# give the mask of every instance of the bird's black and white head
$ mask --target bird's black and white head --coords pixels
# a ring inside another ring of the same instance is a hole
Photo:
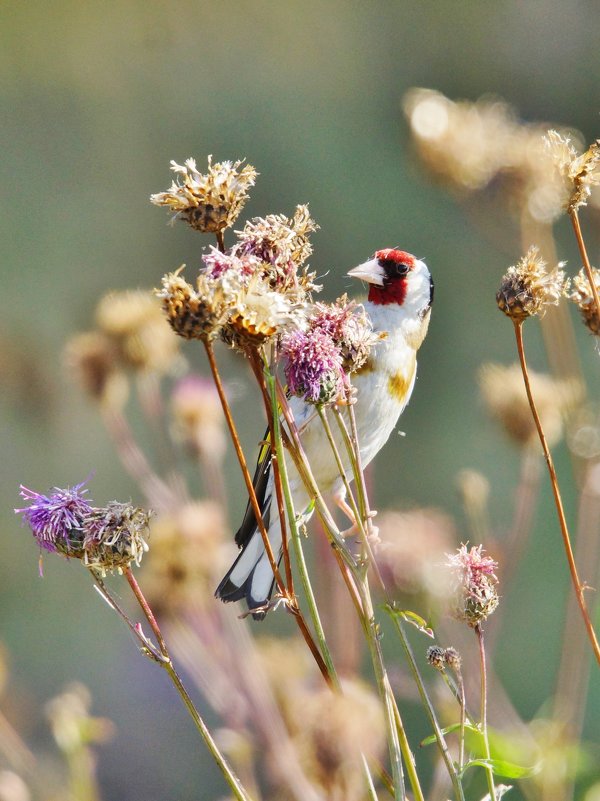
[[[350,276],[369,282],[368,302],[378,306],[400,305],[408,314],[423,318],[428,311],[433,301],[433,282],[426,264],[409,253],[396,248],[390,248],[377,251],[371,259],[348,272]]]

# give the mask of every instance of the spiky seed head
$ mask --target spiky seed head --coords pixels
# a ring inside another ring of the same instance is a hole
[[[573,280],[573,290],[569,297],[578,307],[584,323],[591,333],[600,337],[600,319],[589,279],[583,267]],[[595,287],[600,293],[600,271],[596,268],[592,268],[592,276]]]
[[[529,317],[535,315],[542,316],[549,305],[558,305],[560,298],[567,293],[568,285],[561,263],[551,272],[546,272],[546,264],[541,257],[537,246],[531,246],[525,256],[515,265],[510,267],[502,279],[501,285],[496,295],[496,299],[499,309],[516,323],[522,322]]]

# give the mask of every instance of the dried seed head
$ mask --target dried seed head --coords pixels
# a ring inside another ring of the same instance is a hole
[[[214,383],[205,377],[198,375],[187,375],[176,383],[173,390],[170,403],[173,422],[173,434],[176,439],[185,443],[197,456],[210,460],[212,464],[221,460],[224,455],[226,443],[223,412]]]
[[[518,364],[506,366],[493,363],[483,364],[479,372],[479,381],[481,394],[488,412],[492,418],[496,419],[509,437],[518,445],[522,447],[530,445],[537,438],[537,431],[527,397],[521,369]],[[561,380],[529,370],[529,375],[532,391],[548,443],[552,445],[556,444],[562,437],[565,418],[577,407],[583,396],[583,389],[576,380]]]
[[[65,360],[67,369],[72,370],[83,389],[93,400],[115,406],[121,406],[126,402],[128,391],[126,379],[120,367],[119,353],[115,342],[104,333],[97,331],[90,331],[72,337],[65,349]]]
[[[180,614],[183,610],[200,605],[210,607],[214,602],[213,592],[216,580],[229,553],[224,553],[224,545],[227,541],[228,533],[222,509],[213,501],[199,501],[187,503],[175,512],[157,516],[151,523],[152,547],[142,567],[145,592],[154,611],[163,616]]]
[[[213,340],[220,332],[222,327],[228,318],[236,297],[236,288],[232,285],[230,276],[211,278],[203,273],[197,277],[197,290],[180,275],[186,265],[182,265],[177,271],[164,276],[162,280],[162,288],[154,291],[162,301],[162,306],[171,327],[178,335],[186,339]]]
[[[497,608],[499,601],[497,590],[498,579],[495,574],[498,564],[492,559],[484,555],[483,546],[474,546],[469,551],[463,543],[455,554],[448,554],[448,565],[454,573],[456,585],[454,613],[457,618],[465,621],[469,626],[474,627],[482,623]]]
[[[150,199],[155,205],[166,206],[174,212],[174,219],[178,217],[184,220],[194,229],[202,232],[215,233],[232,226],[239,215],[248,197],[248,189],[254,185],[257,173],[252,165],[246,165],[240,170],[243,161],[232,162],[228,161],[212,164],[212,156],[208,156],[208,172],[202,175],[197,169],[195,159],[186,159],[184,167],[171,160],[171,170],[181,177],[181,183],[174,181],[168,191],[152,195]]]
[[[85,533],[83,562],[86,566],[104,576],[108,572],[121,572],[130,566],[132,562],[139,566],[143,555],[148,549],[146,540],[151,513],[130,504],[113,501],[103,508],[95,508],[84,518],[84,529]]]
[[[385,511],[378,515],[378,525],[381,542],[378,554],[378,559],[385,584],[397,592],[411,595],[422,594],[426,596],[428,604],[436,605],[448,598],[451,588],[447,571],[444,566],[445,555],[456,540],[455,527],[450,517],[435,508],[416,508],[402,511]]]
[[[573,145],[570,137],[561,134],[555,130],[549,130],[545,138],[545,143],[549,153],[564,183],[565,200],[564,204],[567,211],[571,212],[586,204],[591,194],[592,187],[600,183],[600,140],[595,141],[581,156]]]
[[[515,266],[511,266],[503,278],[500,288],[496,296],[498,307],[515,322],[521,322],[531,316],[536,315],[542,316],[545,312],[548,305],[557,305],[560,299],[568,291],[568,282],[565,278],[561,263],[550,273],[546,272],[545,263],[541,258],[537,247],[531,246],[526,254]]]
[[[573,281],[574,290],[569,297],[578,306],[585,325],[595,336],[600,336],[600,320],[593,293],[586,271],[582,268]],[[592,268],[593,283],[600,294],[600,271],[596,268]]]
[[[110,338],[118,352],[118,360],[123,367],[137,370],[158,372],[162,374],[171,372],[180,362],[177,340],[165,325],[159,302],[150,290],[130,290],[110,293],[102,298],[96,309],[96,321],[101,332]]]

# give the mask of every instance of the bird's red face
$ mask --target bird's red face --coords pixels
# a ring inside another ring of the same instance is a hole
[[[426,267],[422,262],[409,253],[395,248],[388,248],[377,251],[371,259],[348,273],[352,276],[370,283],[368,300],[377,305],[385,305],[394,304],[403,305],[411,290],[411,285],[414,281],[412,277],[425,272],[430,282],[430,303],[433,296],[433,285]]]

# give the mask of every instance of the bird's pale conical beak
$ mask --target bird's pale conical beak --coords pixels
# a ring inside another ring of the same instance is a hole
[[[368,261],[348,271],[347,275],[367,282],[377,286],[383,286],[384,284],[385,273],[383,268],[375,257]]]

